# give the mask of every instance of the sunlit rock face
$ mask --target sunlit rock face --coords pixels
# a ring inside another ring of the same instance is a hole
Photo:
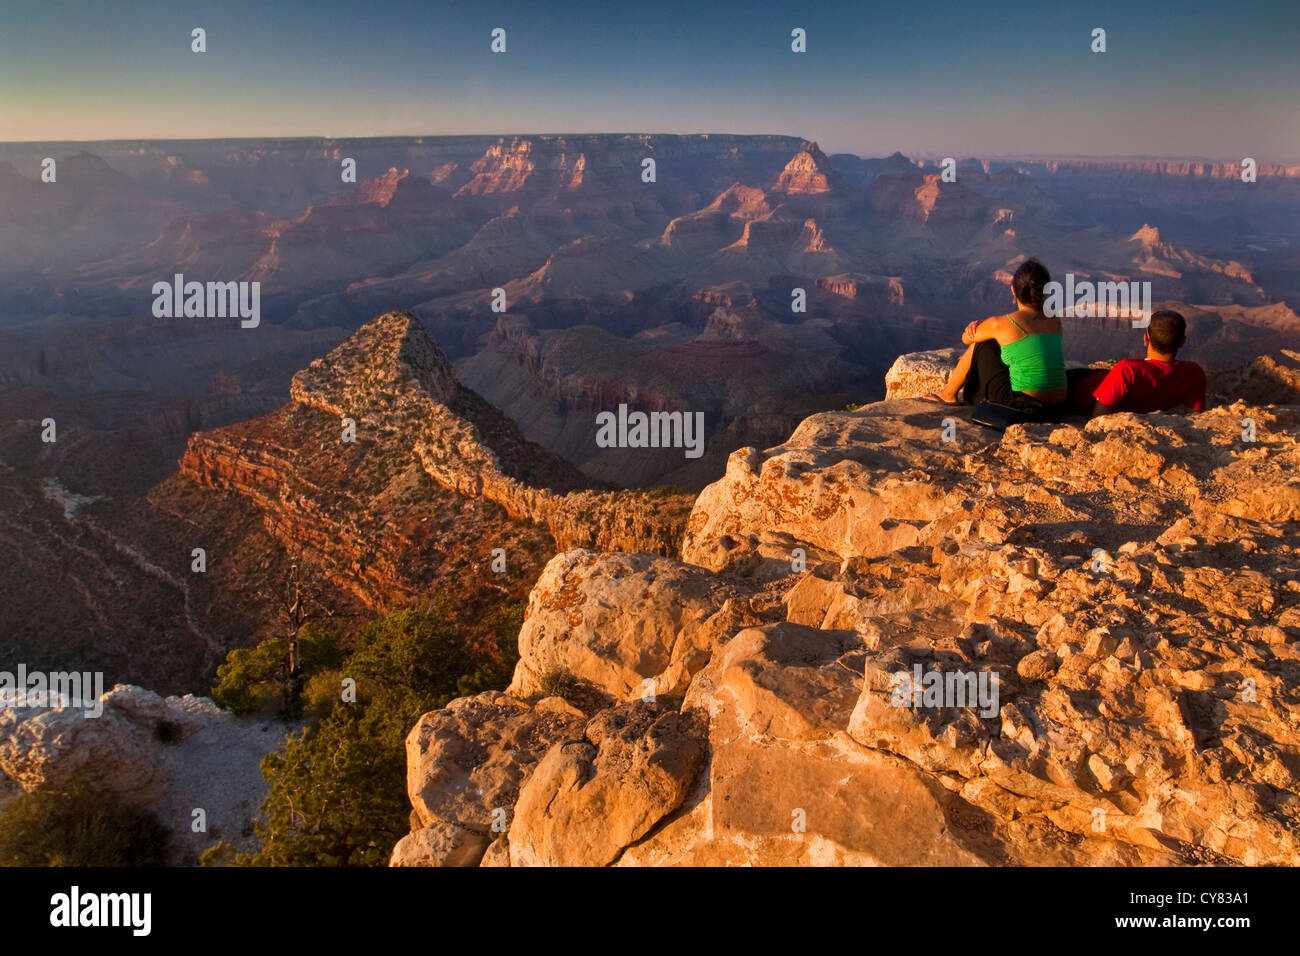
[[[737,449],[722,476],[697,497],[678,559],[582,550],[557,554],[539,579],[520,638],[521,659],[509,694],[469,698],[425,717],[408,742],[414,805],[452,800],[477,761],[515,755],[494,832],[485,805],[422,819],[395,861],[496,865],[887,864],[1297,864],[1296,677],[1300,672],[1300,502],[1296,360],[1282,354],[1211,382],[1247,396],[1198,414],[1117,414],[1075,424],[1014,426],[1001,436],[970,423],[967,411],[903,398],[811,416],[780,446]],[[934,355],[901,357],[891,388],[921,389]],[[559,715],[565,726],[520,746],[517,726]],[[551,696],[558,672],[571,680],[568,703]],[[440,728],[437,748],[425,746],[430,721]],[[1289,404],[1260,403],[1264,391]]]

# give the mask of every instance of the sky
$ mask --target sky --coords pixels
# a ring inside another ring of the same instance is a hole
[[[1229,2],[929,3],[825,0],[720,4],[671,0],[392,2],[221,0],[217,2],[53,0],[24,4],[6,0],[0,21],[0,141],[612,132],[786,134],[815,140],[829,153],[983,156],[1150,156],[1229,159],[1252,156],[1262,163],[1300,161],[1300,1],[1280,0]],[[807,53],[791,52],[791,30],[806,30]],[[191,30],[206,30],[207,52],[191,52]],[[506,53],[491,52],[491,30],[506,30]],[[1106,53],[1091,52],[1093,28],[1106,29]]]

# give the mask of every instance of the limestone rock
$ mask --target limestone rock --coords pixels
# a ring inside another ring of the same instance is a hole
[[[486,836],[449,823],[436,823],[406,835],[395,847],[389,865],[395,867],[420,866],[478,866],[489,842]]]
[[[1120,865],[1299,864],[1300,752],[1294,683],[1300,659],[1299,407],[1241,402],[1195,414],[1116,414],[1074,424],[1019,424],[1000,436],[970,424],[967,411],[898,398],[854,411],[813,414],[779,447],[735,451],[723,476],[697,496],[678,562],[646,556],[573,550],[551,561],[531,597],[512,694],[536,695],[544,668],[561,665],[611,696],[583,725],[547,742],[536,770],[523,781],[498,862],[534,864],[701,865],[906,864]],[[464,778],[451,776],[424,801],[459,800]],[[639,701],[646,677],[683,695]],[[580,721],[569,705],[549,701],[530,711]],[[484,759],[498,759],[486,733]]]
[[[520,658],[508,693],[522,698],[540,692],[547,673],[560,670],[588,682],[617,699],[624,700],[650,694],[681,693],[692,674],[708,660],[717,635],[709,620],[727,599],[742,592],[696,567],[646,554],[599,554],[580,550],[559,554],[549,562],[531,593],[519,642]]]
[[[509,836],[510,865],[604,865],[614,862],[621,851],[645,835],[661,818],[681,804],[702,763],[704,753],[703,726],[693,715],[679,713],[662,705],[636,702],[605,710],[587,725],[585,739],[555,744],[521,790]]]
[[[406,738],[408,793],[422,828],[405,838],[401,856],[393,856],[393,865],[477,865],[493,834],[508,828],[521,788],[548,750],[559,742],[580,735],[585,718],[553,709],[537,710],[506,694],[490,692],[453,701],[447,708],[424,715]],[[418,837],[431,827],[434,832]]]
[[[885,374],[886,400],[917,398],[936,391],[945,385],[949,376],[963,352],[962,348],[954,347],[900,355]]]
[[[856,412],[825,412],[807,418],[785,444],[761,453],[752,448],[738,450],[729,458],[725,477],[701,491],[690,517],[682,550],[684,560],[718,568],[708,561],[718,539],[742,537],[757,529],[788,535],[791,540],[820,549],[841,558],[880,555],[921,544],[940,535],[925,536],[928,525],[961,505],[949,495],[964,478],[964,456],[991,443],[990,432],[968,422],[969,409],[942,408],[917,401],[874,404]]]
[[[505,838],[492,841],[483,855],[479,865],[483,867],[510,867],[509,845]]]
[[[1051,650],[1044,649],[1032,652],[1021,659],[1017,665],[1017,671],[1019,675],[1029,681],[1039,681],[1046,680],[1055,672],[1056,666],[1055,654]]]
[[[844,730],[859,693],[860,680],[855,676],[866,656],[863,641],[851,631],[823,631],[788,622],[740,631],[718,656],[716,693],[726,691],[734,700],[754,733],[785,739],[810,739],[825,733]]]
[[[249,835],[268,787],[260,771],[261,759],[298,727],[276,721],[235,717],[204,697],[165,697],[139,687],[119,684],[98,698],[103,711],[98,718],[75,706],[0,708],[0,784],[8,780],[7,796],[44,787],[58,789],[78,784],[110,793],[150,810],[170,833],[170,857],[175,864],[191,864],[218,838],[243,851],[254,849]],[[192,827],[195,809],[203,810],[207,831],[195,833]]]

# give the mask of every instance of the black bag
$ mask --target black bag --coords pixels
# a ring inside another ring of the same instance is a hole
[[[1009,425],[1028,422],[1032,416],[1027,414],[1025,410],[989,401],[985,401],[975,408],[970,419],[974,422],[1003,433]]]

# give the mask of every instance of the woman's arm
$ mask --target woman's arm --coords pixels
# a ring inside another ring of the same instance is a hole
[[[990,339],[996,339],[1001,327],[1000,317],[988,317],[981,322],[971,322],[962,333],[961,341],[967,345]]]

